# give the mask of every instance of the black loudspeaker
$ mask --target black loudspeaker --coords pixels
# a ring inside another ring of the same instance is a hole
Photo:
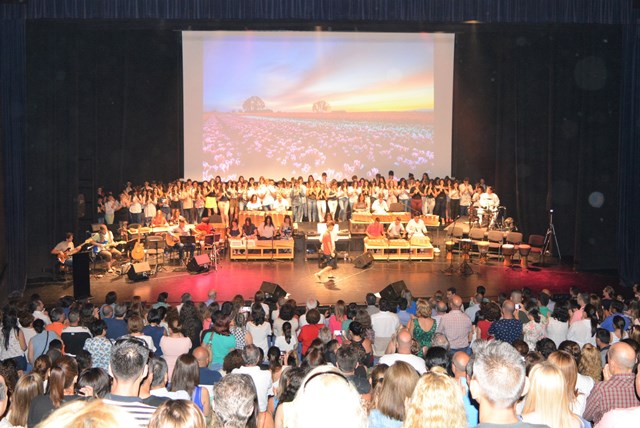
[[[128,278],[132,281],[136,282],[138,281],[149,280],[151,273],[151,268],[148,262],[141,262],[139,263],[132,264],[127,272]]]
[[[202,255],[197,255],[192,258],[189,262],[187,266],[187,271],[199,273],[209,271],[211,261],[208,254],[200,254]]]
[[[353,262],[355,267],[361,269],[367,268],[368,267],[372,264],[374,259],[372,254],[368,252],[366,252],[354,258]]]
[[[381,298],[384,298],[388,300],[393,302],[397,302],[401,299],[401,295],[402,291],[406,286],[405,282],[401,280],[402,281],[397,281],[392,283],[388,285],[379,293]]]
[[[73,255],[73,290],[75,299],[78,300],[86,298],[90,296],[90,253],[87,251],[83,251]]]
[[[259,290],[265,293],[267,299],[271,299],[277,301],[281,297],[286,297],[287,293],[280,285],[272,282],[263,281]]]

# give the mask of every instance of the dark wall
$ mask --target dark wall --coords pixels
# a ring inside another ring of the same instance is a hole
[[[562,255],[575,255],[579,269],[616,268],[617,178],[618,107],[620,91],[620,39],[618,27],[575,26],[562,28],[552,27],[481,25],[447,26],[457,32],[454,88],[453,171],[456,176],[485,177],[489,183],[495,183],[501,199],[525,233],[544,233],[548,223],[548,208],[555,208],[555,223]],[[180,33],[162,23],[148,24],[112,22],[108,25],[56,22],[31,22],[28,27],[28,100],[27,203],[30,276],[37,276],[50,262],[47,251],[70,229],[83,238],[93,213],[93,192],[98,184],[116,190],[127,180],[139,183],[145,180],[172,180],[182,175],[182,89]],[[594,189],[604,191],[606,201],[602,208],[592,208],[586,198]],[[78,218],[78,194],[83,194],[87,201],[85,217]]]
[[[28,25],[28,121],[27,182],[28,240],[34,244],[29,247],[29,276],[36,276],[51,265],[48,250],[64,237],[66,231],[76,231],[76,241],[84,240],[94,212],[93,196],[97,185],[116,191],[128,180],[139,183],[145,180],[170,180],[180,176],[182,171],[182,118],[181,63],[179,33],[120,24],[104,26],[84,24],[40,22]],[[82,198],[86,205],[78,210]]]
[[[622,44],[620,28],[611,26],[477,26],[456,36],[454,103],[454,147],[453,172],[457,175],[484,176],[490,184],[494,182],[502,203],[526,235],[531,233],[544,234],[549,224],[549,210],[554,209],[554,224],[562,256],[573,256],[576,267],[583,269],[613,269],[617,268],[618,175],[619,110],[621,89],[621,56]],[[605,198],[602,206],[597,208],[588,201],[592,192],[601,192]]]

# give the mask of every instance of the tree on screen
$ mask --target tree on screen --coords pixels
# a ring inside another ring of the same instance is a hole
[[[330,104],[324,100],[320,100],[315,102],[312,107],[313,112],[326,112],[330,111]]]
[[[256,96],[253,96],[244,101],[243,106],[243,110],[246,112],[252,112],[261,111],[265,110],[265,105],[264,101],[260,98]]]

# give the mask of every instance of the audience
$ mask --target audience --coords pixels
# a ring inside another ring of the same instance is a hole
[[[637,369],[640,329],[638,295],[628,301],[608,289],[606,308],[598,295],[572,290],[572,298],[550,302],[548,290],[537,295],[525,287],[493,301],[484,289],[463,305],[463,297],[453,288],[415,301],[407,290],[400,305],[401,321],[395,302],[369,295],[366,306],[338,301],[325,320],[314,297],[307,301],[305,314],[299,317],[296,301],[282,297],[271,317],[263,293],[256,293],[253,305],[238,296],[231,302],[216,302],[217,294],[212,289],[209,306],[196,301],[186,292],[179,310],[169,304],[169,294],[161,293],[158,304],[148,305],[135,296],[132,302],[120,303],[115,292],[109,292],[100,310],[91,303],[64,298],[47,308],[39,296],[33,295],[29,304],[16,301],[2,311],[3,338],[16,353],[0,362],[0,409],[9,408],[0,426],[81,426],[80,414],[97,427],[118,418],[111,426],[204,427],[209,417],[211,427],[258,426],[262,428],[335,424],[335,415],[340,413],[340,425],[377,427],[500,426],[529,427],[610,427],[635,425],[640,415]]]

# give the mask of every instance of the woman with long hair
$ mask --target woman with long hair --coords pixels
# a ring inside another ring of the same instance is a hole
[[[334,306],[333,310],[333,314],[329,317],[328,322],[328,327],[332,334],[332,337],[336,339],[340,343],[342,343],[342,325],[346,318],[346,306],[344,300],[338,300]]]
[[[279,348],[282,353],[296,350],[298,346],[298,341],[296,336],[293,332],[292,326],[290,322],[286,321],[282,326],[282,335],[276,336],[274,345]]]
[[[573,356],[563,351],[557,351],[550,354],[547,361],[549,362],[559,369],[560,369],[564,377],[566,385],[566,391],[571,411],[581,417],[585,409],[587,396],[579,391],[577,387],[578,373],[578,369]]]
[[[588,343],[595,345],[595,335],[598,324],[598,319],[596,309],[592,304],[586,304],[583,311],[583,316],[581,320],[571,323],[567,335],[567,340],[574,341],[581,347],[585,344]]]
[[[48,394],[35,397],[30,405],[28,417],[28,427],[35,426],[47,417],[51,413],[66,403],[81,398],[75,392],[75,385],[78,375],[78,366],[76,360],[68,356],[61,356],[54,363],[50,371],[48,386]]]
[[[27,362],[23,352],[27,349],[27,344],[24,335],[19,326],[17,313],[13,310],[9,310],[4,313],[2,319],[2,330],[0,336],[0,361],[13,360],[16,364],[17,371],[22,371],[26,370]]]
[[[369,427],[374,428],[401,427],[405,417],[405,403],[412,395],[420,376],[412,366],[404,362],[398,361],[389,367],[384,374],[384,380],[373,404],[373,408],[369,415]]]
[[[190,354],[182,354],[176,361],[174,369],[171,376],[170,389],[171,392],[185,391],[191,397],[191,401],[198,406],[206,418],[211,415],[211,405],[208,389],[198,386],[200,379],[199,368],[197,360]]]
[[[150,419],[148,427],[151,428],[207,428],[206,420],[203,414],[197,406],[192,402],[184,400],[167,400],[158,407]]]
[[[166,317],[169,329],[169,335],[161,338],[160,345],[163,353],[163,357],[167,364],[169,377],[171,377],[177,358],[181,355],[190,351],[192,347],[192,343],[190,338],[185,336],[182,331],[182,326],[179,318],[175,312]]]
[[[579,374],[591,378],[596,383],[602,381],[602,369],[603,371],[601,355],[599,349],[595,346],[591,344],[585,344],[582,349],[580,361],[578,365]]]
[[[43,380],[37,373],[30,373],[19,379],[11,396],[11,402],[7,416],[0,424],[3,428],[10,427],[26,427],[29,414],[29,409],[33,399],[44,393]]]
[[[210,363],[209,368],[213,370],[221,370],[225,356],[232,350],[236,348],[236,338],[230,331],[231,320],[229,316],[225,316],[221,311],[217,310],[212,317],[213,323],[211,331],[205,334],[202,342],[206,347],[210,354]]]
[[[271,325],[267,321],[265,312],[260,303],[254,303],[251,308],[251,319],[247,324],[247,330],[251,335],[253,340],[253,344],[257,346],[263,350],[263,355],[266,357],[268,349],[268,336],[272,334]]]
[[[569,322],[568,302],[556,302],[554,309],[551,315],[548,319],[547,330],[547,337],[551,339],[555,343],[556,347],[567,338],[569,326],[568,320]]]
[[[567,383],[562,371],[549,361],[537,364],[533,367],[529,375],[530,386],[522,414],[523,421],[534,424],[544,424],[556,428],[579,428],[585,426],[583,420],[571,411],[570,394],[567,390]]]
[[[418,381],[411,397],[407,404],[407,408],[403,428],[467,428],[467,423],[466,415],[463,403],[462,390],[455,380],[447,375],[446,371],[440,367],[434,367]],[[385,384],[388,378],[385,374]]]
[[[190,352],[197,347],[200,346],[200,334],[203,328],[202,321],[200,317],[200,314],[193,301],[189,300],[183,304],[180,310],[179,315],[180,322],[182,326],[182,333],[191,339],[192,345]]]

